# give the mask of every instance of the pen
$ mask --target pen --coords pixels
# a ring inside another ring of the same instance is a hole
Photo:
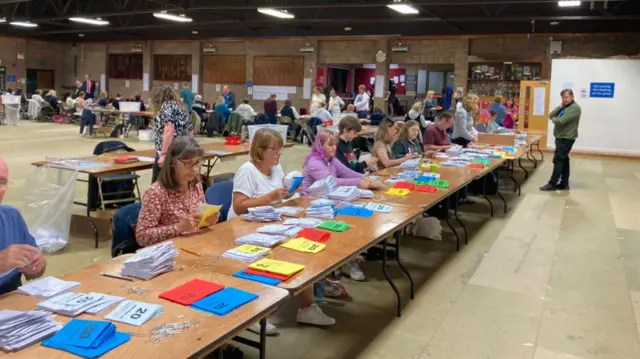
[[[134,281],[133,279],[119,276],[105,273],[100,273],[100,275],[105,277],[122,280],[133,282]]]
[[[200,256],[200,254],[196,252],[183,248],[180,248],[180,250],[181,250],[188,253],[196,256]]]

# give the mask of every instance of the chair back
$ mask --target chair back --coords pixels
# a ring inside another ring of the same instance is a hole
[[[206,191],[205,195],[205,199],[208,204],[215,205],[222,205],[220,212],[220,217],[219,222],[223,222],[227,220],[228,213],[232,203],[233,181],[223,181],[221,182],[215,183],[209,187]]]
[[[135,230],[142,203],[136,202],[125,206],[116,211],[112,217],[113,234],[111,252],[112,258],[124,254],[133,253],[141,248],[136,241]]]

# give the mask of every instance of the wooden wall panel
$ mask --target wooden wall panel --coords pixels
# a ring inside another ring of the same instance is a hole
[[[304,68],[304,56],[254,56],[253,82],[257,85],[288,86],[295,86],[299,87],[303,86]]]
[[[109,78],[118,79],[143,79],[143,54],[109,54],[108,73]]]
[[[191,55],[154,55],[154,80],[161,81],[191,81],[192,71],[191,65],[192,65]]]
[[[202,59],[203,63],[203,79],[205,83],[222,84],[244,84],[246,81],[246,57],[243,55],[204,55]]]

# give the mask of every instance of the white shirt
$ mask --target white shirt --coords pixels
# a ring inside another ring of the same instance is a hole
[[[317,109],[319,108],[321,103],[325,102],[326,104],[326,99],[325,95],[321,93],[322,94],[313,94],[311,98],[310,112],[312,113]]]
[[[259,197],[271,192],[276,189],[283,187],[284,175],[281,165],[274,166],[272,168],[270,177],[266,176],[256,168],[256,166],[250,161],[246,161],[237,171],[233,180],[233,193],[239,192],[250,198],[254,198]],[[233,208],[233,200],[228,215],[228,220],[237,216]]]
[[[69,108],[74,108],[75,104],[75,100],[71,97],[67,97],[66,102],[66,106]]]
[[[34,94],[33,94],[31,98],[32,99],[38,102],[39,103],[45,102],[44,101],[44,100],[40,95]]]
[[[320,108],[318,109],[312,113],[312,116],[317,118],[323,121],[329,120],[333,120],[333,116],[332,115],[329,111],[324,108]]]
[[[334,97],[336,98],[330,98],[328,108],[331,113],[334,117],[341,113],[341,107],[345,104],[343,100],[338,96]]]
[[[354,104],[356,108],[356,111],[369,111],[369,104],[370,98],[369,96],[366,92],[362,94],[358,94],[355,99]]]
[[[243,119],[248,121],[251,120],[251,117],[256,115],[256,113],[252,107],[248,104],[243,103],[239,105],[238,105],[235,111],[235,112],[239,114]]]

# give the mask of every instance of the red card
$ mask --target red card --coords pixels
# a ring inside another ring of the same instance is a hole
[[[197,279],[194,279],[182,285],[160,294],[159,297],[166,300],[187,306],[197,301],[206,297],[223,289],[223,285]]]
[[[484,169],[485,166],[483,164],[479,163],[471,163],[470,166],[471,168],[476,169]]]
[[[284,281],[287,281],[290,277],[283,275],[272,273],[256,270],[250,268],[246,268],[243,272],[248,274],[264,276],[265,277],[277,279]]]
[[[326,242],[330,239],[331,233],[326,231],[319,230],[311,228],[305,228],[298,233],[298,237],[300,237],[308,239],[313,241],[322,243]]]
[[[415,184],[410,182],[397,182],[396,184],[395,182],[394,188],[399,188],[403,189],[414,190],[415,188]]]
[[[415,189],[416,191],[421,192],[433,193],[437,191],[437,188],[431,186],[425,185],[421,185],[423,186],[417,186]]]

